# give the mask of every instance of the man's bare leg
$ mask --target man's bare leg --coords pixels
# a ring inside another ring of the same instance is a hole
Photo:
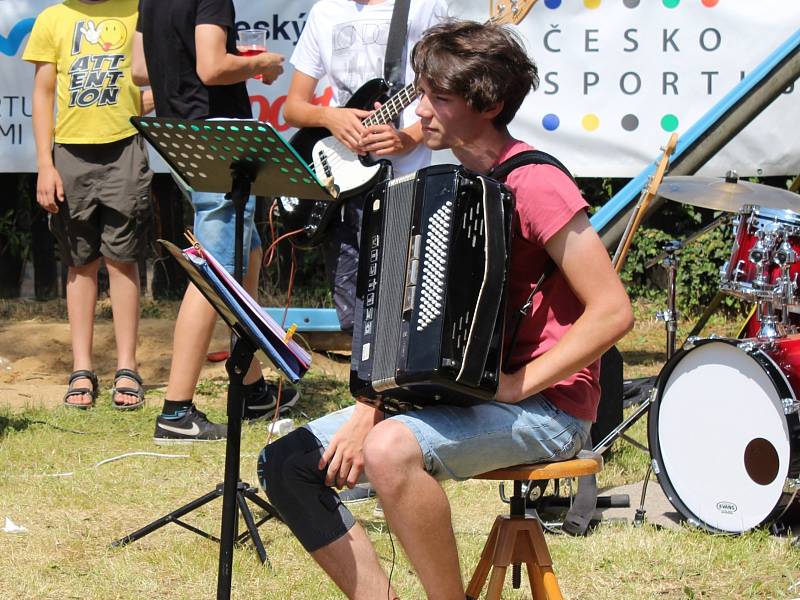
[[[387,419],[376,425],[367,437],[364,446],[365,467],[368,478],[381,499],[386,519],[413,565],[430,600],[463,600],[464,592],[455,537],[452,527],[449,501],[439,483],[425,471],[421,450],[415,437],[405,425]]]
[[[176,401],[192,399],[202,366],[205,360],[217,317],[217,313],[197,288],[191,283],[186,291],[180,307],[174,330],[172,359],[168,384],[165,398]]]
[[[388,577],[381,566],[373,546],[361,525],[356,523],[344,536],[324,547],[311,553],[311,555],[346,596],[352,600],[370,600],[386,598],[396,599],[395,591],[389,589]]]
[[[140,310],[140,287],[138,266],[136,262],[120,262],[106,258],[105,262],[109,275],[109,284],[113,317],[113,322],[117,352],[117,369],[126,369],[137,370],[136,351]],[[139,399],[136,395],[118,393],[111,401],[121,405],[137,403]],[[126,378],[119,378],[118,387],[137,389],[139,384],[135,381]]]
[[[66,289],[68,318],[69,322],[73,357],[73,371],[80,370],[93,370],[92,352],[94,319],[97,294],[97,276],[100,262],[99,258],[90,263],[80,266],[69,266]],[[69,402],[78,405],[91,405],[92,397],[88,394],[70,396]],[[72,387],[91,389],[92,385],[88,379],[83,378],[74,380]]]

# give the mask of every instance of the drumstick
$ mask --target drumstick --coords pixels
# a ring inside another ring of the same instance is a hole
[[[625,234],[615,255],[613,265],[617,273],[620,273],[624,264],[632,239],[636,232],[646,212],[653,197],[657,196],[657,191],[666,170],[670,157],[674,151],[678,138],[675,132],[670,137],[654,174],[650,179],[646,188],[641,196]]]

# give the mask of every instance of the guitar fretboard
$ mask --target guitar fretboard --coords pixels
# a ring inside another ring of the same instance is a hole
[[[377,110],[363,120],[364,126],[379,125],[389,123],[395,119],[400,113],[416,99],[417,95],[417,90],[412,82],[399,92],[391,97]]]

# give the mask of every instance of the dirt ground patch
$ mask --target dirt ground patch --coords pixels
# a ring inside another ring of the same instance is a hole
[[[65,322],[32,320],[28,321],[0,321],[0,407],[16,408],[33,407],[52,407],[60,405],[72,364],[69,325]],[[139,369],[148,391],[166,388],[170,367],[174,321],[170,319],[142,319],[140,326],[138,353]],[[116,356],[112,322],[103,320],[95,324],[94,349],[95,367],[102,389],[110,389],[116,365]],[[324,353],[313,352],[312,370],[346,379],[349,367],[342,355],[332,358]],[[224,362],[210,362],[206,361],[200,379],[226,378]],[[219,323],[210,347],[211,351],[227,350],[229,342],[228,329]],[[270,365],[265,364],[265,375],[270,376]]]

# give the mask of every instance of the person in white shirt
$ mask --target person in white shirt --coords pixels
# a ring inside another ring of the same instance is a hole
[[[401,113],[398,127],[388,124],[365,127],[361,122],[371,111],[343,107],[364,83],[384,76],[384,61],[395,0],[319,0],[311,9],[305,26],[290,61],[295,68],[284,109],[285,121],[294,127],[322,127],[327,129],[351,151],[362,154],[368,152],[391,161],[395,178],[431,164],[431,151],[422,144],[422,130],[415,112],[416,100]],[[363,197],[355,196],[344,203],[341,219],[337,218],[323,243],[325,265],[342,331],[352,332],[361,217]],[[410,0],[406,42],[403,53],[405,60],[405,84],[412,82],[414,75],[407,58],[410,50],[425,30],[447,16],[446,0]],[[317,86],[326,77],[333,94],[330,107],[313,103]]]

